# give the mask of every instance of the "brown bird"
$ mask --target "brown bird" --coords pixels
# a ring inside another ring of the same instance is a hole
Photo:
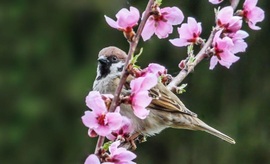
[[[121,110],[120,113],[125,116],[131,119],[133,125],[135,130],[134,134],[132,134],[131,138],[134,139],[140,135],[145,136],[152,136],[159,133],[166,128],[172,127],[173,128],[182,129],[197,130],[204,131],[213,135],[232,144],[235,144],[235,140],[230,137],[211,127],[199,119],[196,114],[189,110],[185,106],[177,96],[172,92],[165,87],[162,83],[158,83],[156,86],[149,90],[149,94],[152,98],[152,102],[150,104],[147,108],[150,112],[146,119],[141,119],[135,116],[131,107],[131,105],[125,104],[120,105]],[[93,86],[93,90],[99,91],[100,93],[107,94],[114,94],[115,91],[119,83],[120,78],[127,56],[125,52],[120,49],[116,47],[111,46],[103,49],[99,52],[98,59],[97,75]],[[123,88],[121,93],[129,93],[128,88]]]

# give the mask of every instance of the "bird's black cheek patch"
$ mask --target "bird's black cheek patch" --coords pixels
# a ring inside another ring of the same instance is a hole
[[[110,72],[110,65],[101,65],[99,66],[100,76],[97,77],[97,81],[98,80],[102,78],[107,76]]]

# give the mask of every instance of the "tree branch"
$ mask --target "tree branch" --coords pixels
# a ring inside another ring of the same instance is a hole
[[[217,28],[214,28],[211,33],[207,41],[202,48],[195,57],[195,59],[191,64],[187,65],[187,67],[186,69],[182,69],[177,76],[173,78],[173,79],[167,86],[168,89],[172,91],[175,91],[176,87],[184,80],[189,73],[193,71],[197,64],[198,64],[204,59],[206,54],[206,50],[211,46],[214,36],[217,31]],[[240,0],[231,0],[231,5],[235,11],[238,5]]]
[[[129,64],[131,58],[135,51],[137,46],[143,29],[149,16],[152,9],[153,3],[154,5],[154,0],[149,0],[149,1],[146,7],[144,16],[143,17],[142,21],[141,21],[137,30],[137,32],[134,38],[130,43],[129,41],[129,49],[127,59],[122,72],[119,84],[114,94],[114,97],[110,106],[109,110],[110,112],[114,112],[116,108],[119,101],[119,97],[123,86],[126,81],[128,75],[127,71],[126,71]],[[97,154],[99,149],[103,144],[105,139],[105,137],[99,136],[96,146],[95,150],[95,154]]]

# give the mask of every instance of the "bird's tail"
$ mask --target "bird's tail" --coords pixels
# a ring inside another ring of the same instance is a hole
[[[193,117],[195,125],[194,130],[199,130],[204,131],[213,135],[225,141],[226,141],[231,144],[235,144],[236,143],[235,140],[228,136],[213,128],[208,125],[202,121],[198,118]]]

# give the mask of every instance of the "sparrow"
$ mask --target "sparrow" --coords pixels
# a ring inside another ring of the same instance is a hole
[[[149,95],[152,99],[151,104],[146,108],[150,111],[148,116],[144,119],[140,119],[134,115],[131,105],[127,104],[121,104],[120,107],[121,108],[120,113],[130,119],[135,130],[134,131],[130,138],[132,140],[138,139],[140,135],[144,137],[152,136],[159,133],[163,130],[167,128],[172,128],[194,130],[204,131],[232,144],[236,144],[235,143],[234,139],[209,126],[198,118],[197,114],[189,110],[184,104],[173,92],[166,88],[160,81],[157,85],[149,90]],[[98,91],[102,94],[114,94],[115,91],[119,83],[122,72],[126,61],[127,55],[124,51],[118,48],[113,46],[108,47],[104,48],[99,52],[98,57],[97,75],[95,80],[93,84],[93,90]],[[123,87],[121,94],[128,93],[128,87]],[[128,80],[132,80],[133,78],[129,76]]]

